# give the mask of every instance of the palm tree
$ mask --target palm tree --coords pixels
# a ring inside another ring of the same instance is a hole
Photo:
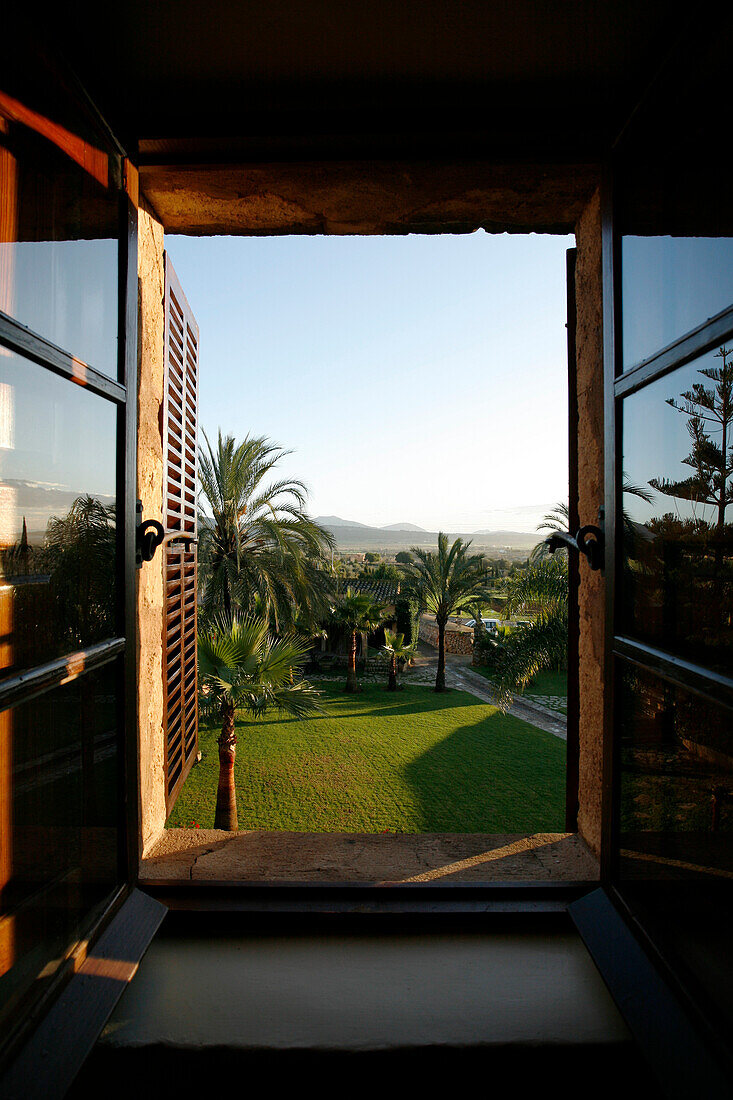
[[[67,514],[61,517],[52,516],[48,521],[42,555],[43,564],[50,575],[50,589],[54,602],[53,620],[59,632],[66,635],[64,641],[77,647],[113,635],[115,620],[114,584],[115,579],[116,523],[115,508],[90,495],[81,495],[74,500]],[[21,538],[18,554],[28,568],[28,547],[26,534],[25,549]]]
[[[471,601],[466,605],[466,609],[474,620],[473,632],[474,638],[473,644],[474,648],[474,653],[478,652],[478,648],[483,639],[484,631],[483,618],[482,616],[485,599]]]
[[[204,432],[207,447],[200,450],[199,471],[201,494],[211,510],[211,516],[200,515],[200,567],[203,589],[204,619],[222,611],[229,615],[238,612],[252,614],[259,605],[277,628],[291,626],[297,610],[315,622],[327,612],[333,588],[330,561],[334,538],[308,516],[305,510],[307,493],[303,482],[286,478],[267,483],[267,479],[280,460],[288,453],[264,437],[247,437],[240,443],[218,432],[217,448],[213,448]]]
[[[387,690],[392,691],[397,691],[397,678],[398,662],[408,660],[415,654],[415,645],[404,645],[404,633],[393,632],[386,627],[385,632],[385,644],[383,648],[390,658],[388,685]]]
[[[502,645],[496,678],[493,683],[497,704],[505,711],[511,704],[515,693],[524,689],[540,670],[552,667],[562,667],[567,658],[568,622],[568,565],[566,556],[532,561],[526,569],[507,579],[505,586],[507,597],[504,612],[505,618],[527,610],[537,611],[534,622],[513,631]]]
[[[357,634],[376,630],[385,619],[385,609],[383,605],[374,602],[371,596],[364,592],[358,593],[349,587],[333,611],[333,621],[345,627],[350,634],[350,641],[347,676],[345,692],[354,694],[358,689],[356,675],[356,656]]]
[[[487,569],[483,556],[467,554],[471,543],[457,538],[449,548],[447,535],[441,532],[438,537],[437,553],[416,547],[409,548],[414,560],[408,568],[408,583],[410,590],[418,600],[422,608],[435,615],[438,632],[438,665],[435,687],[436,692],[445,691],[445,628],[450,615],[470,605],[472,601],[486,595]]]
[[[280,710],[297,717],[302,717],[318,709],[319,694],[307,681],[297,678],[307,657],[308,643],[291,636],[275,640],[269,635],[267,621],[258,618],[221,615],[198,638],[199,670],[202,684],[201,711],[218,717],[221,721],[221,731],[217,740],[219,752],[219,776],[214,826],[218,829],[234,830],[238,828],[234,774],[236,750],[235,711],[240,708],[256,716],[272,709]]]
[[[563,502],[559,502],[543,517],[543,521],[536,527],[538,531],[546,530],[551,531],[569,531],[570,514],[568,505]],[[622,492],[627,495],[631,495],[641,499],[647,503],[651,503],[654,495],[646,488],[632,483],[628,474],[624,470],[622,480]],[[530,556],[530,563],[545,559],[550,556],[550,551],[547,541],[544,539],[532,549]],[[625,508],[622,514],[625,535],[634,537],[634,524]],[[554,552],[556,556],[565,557],[568,550],[564,547],[558,547]]]

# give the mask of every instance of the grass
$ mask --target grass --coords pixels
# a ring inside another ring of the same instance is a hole
[[[561,741],[458,690],[437,695],[429,686],[410,685],[398,693],[386,693],[383,684],[366,684],[358,696],[343,695],[341,682],[322,682],[324,713],[303,721],[274,715],[257,720],[241,716],[237,722],[238,747],[235,769],[240,829],[324,832],[516,832],[561,831],[564,826],[565,744]],[[218,768],[217,726],[202,723],[200,734],[201,763],[193,767],[167,823],[169,827],[213,827]]]
[[[556,672],[556,671],[544,670],[537,674],[533,681],[526,689],[526,693],[537,695],[537,694],[561,697],[567,697],[567,671]]]

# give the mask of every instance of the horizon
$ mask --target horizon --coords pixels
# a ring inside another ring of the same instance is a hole
[[[543,516],[567,496],[567,382],[565,253],[574,240],[567,236],[488,234],[482,231],[467,235],[222,237],[204,239],[168,236],[167,249],[200,328],[200,427],[209,435],[266,436],[287,451],[273,476],[303,480],[309,491],[307,510],[311,516],[351,516],[376,529],[407,521],[425,530],[467,534],[479,531],[534,533]]]

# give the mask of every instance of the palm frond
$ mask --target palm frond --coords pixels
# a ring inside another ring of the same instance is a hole
[[[556,603],[540,613],[534,623],[515,630],[503,644],[496,674],[492,681],[492,689],[497,705],[505,711],[511,706],[515,693],[523,690],[541,670],[562,666],[567,656],[568,617],[567,604]]]
[[[260,715],[270,708],[282,709],[301,716],[315,709],[320,695],[310,684],[301,679],[302,667],[307,657],[308,647],[306,640],[293,636],[277,639],[270,637],[265,619],[247,616],[221,614],[213,617],[198,638],[199,670],[202,683],[201,704],[205,712],[212,713],[224,704]]]
[[[267,481],[277,464],[289,453],[264,437],[247,436],[239,443],[219,431],[215,447],[203,432],[205,444],[200,450],[200,577],[204,616],[210,620],[217,610],[251,612],[260,605],[279,629],[291,625],[299,610],[314,619],[324,615],[334,586],[328,580],[326,564],[334,545],[333,536],[313,521],[305,511],[307,491],[302,481],[290,478]]]

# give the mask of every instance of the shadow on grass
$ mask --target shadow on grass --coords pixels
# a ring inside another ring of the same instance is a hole
[[[408,715],[421,715],[446,709],[455,709],[461,707],[486,706],[490,705],[464,691],[457,689],[450,689],[443,693],[436,693],[429,686],[424,693],[418,688],[419,694],[413,694],[416,688],[404,692],[392,693],[382,688],[385,698],[385,705],[381,706],[375,701],[372,707],[361,706],[357,709],[335,711],[328,708],[329,703],[337,703],[346,704],[353,699],[370,699],[374,693],[370,692],[359,693],[355,696],[342,692],[325,692],[322,701],[324,712],[307,715],[307,721],[316,721],[324,719],[337,719]],[[256,719],[258,726],[279,725],[303,721],[299,718],[273,715]]]
[[[565,793],[565,745],[555,737],[514,717],[497,712],[458,728],[405,767],[403,775],[421,805],[424,832],[559,832],[564,829]]]

